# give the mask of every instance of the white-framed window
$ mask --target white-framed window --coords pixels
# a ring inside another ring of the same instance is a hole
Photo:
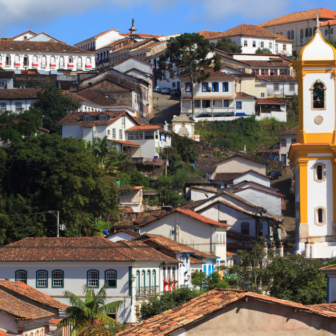
[[[52,272],[52,287],[55,288],[63,288],[64,286],[64,272],[60,270],[56,270]]]
[[[128,138],[129,140],[133,140],[133,132],[129,132],[128,134]]]
[[[253,48],[256,48],[257,45],[256,40],[253,40],[252,43]]]
[[[265,93],[261,93],[261,98],[265,98]]]
[[[320,225],[325,225],[326,223],[327,218],[326,217],[326,208],[322,206],[320,206],[315,208],[315,224]]]
[[[90,288],[98,288],[99,286],[99,271],[95,270],[89,270],[88,272],[87,279],[87,283]]]
[[[46,67],[47,65],[47,60],[46,56],[43,55],[42,58],[42,62],[41,63],[42,67]]]
[[[289,91],[295,91],[295,83],[290,83],[289,86]]]
[[[108,288],[116,288],[117,286],[117,272],[114,270],[109,270],[105,271],[105,282]]]
[[[6,55],[6,65],[11,65],[11,56],[10,55]]]
[[[29,59],[27,55],[25,55],[23,59],[23,62],[24,66],[29,66]]]
[[[225,241],[226,239],[225,232],[216,232],[216,245],[223,246],[225,245],[226,241]]]
[[[279,83],[274,83],[273,86],[273,90],[275,91],[279,91]]]
[[[68,62],[71,63],[73,63],[73,57],[71,56],[69,56]]]
[[[263,47],[264,49],[264,41],[261,41],[261,45],[260,43],[262,49]]]
[[[22,103],[20,102],[16,102],[15,105],[15,112],[17,113],[21,113],[23,109],[22,107]]]
[[[112,139],[116,139],[116,130],[114,127],[112,130]]]
[[[19,270],[15,272],[15,281],[23,282],[23,283],[27,284],[27,271],[23,270]]]
[[[50,62],[51,64],[55,64],[56,63],[56,59],[55,56],[51,56],[50,58]]]
[[[87,65],[91,64],[91,58],[89,57],[86,58],[86,63]]]
[[[126,116],[124,116],[126,115],[122,116],[122,128],[125,128],[126,120]]]
[[[59,62],[60,67],[64,67],[64,58],[65,57],[61,56]]]
[[[138,132],[134,132],[134,140],[137,140],[138,138]]]
[[[36,272],[36,287],[39,288],[47,288],[48,286],[48,272],[45,270],[40,270]]]
[[[119,129],[119,139],[122,140],[123,138],[123,133],[122,129]]]
[[[107,130],[107,135],[110,135],[111,133],[111,131],[109,130]]]
[[[138,132],[138,136],[139,140],[142,140],[143,138],[143,132],[141,131],[142,132]]]
[[[1,102],[0,105],[0,114],[4,113],[5,111],[6,113],[7,108],[7,104],[5,102]]]
[[[246,40],[244,40],[244,47],[248,47],[248,41]]]
[[[82,67],[82,59],[83,58],[79,57],[77,59],[77,67]]]
[[[269,42],[269,48],[271,51],[273,47],[272,46],[272,42]]]

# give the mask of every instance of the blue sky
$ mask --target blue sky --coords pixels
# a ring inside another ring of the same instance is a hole
[[[158,34],[168,34],[190,32],[196,32],[202,30],[224,31],[243,23],[256,24],[269,20],[288,13],[323,7],[336,10],[336,2],[331,0],[309,1],[291,0],[145,0],[13,0],[0,0],[0,37],[13,36],[28,29],[38,32],[43,31],[69,44],[73,44],[112,28],[118,29],[123,33],[127,32],[131,25],[131,19],[135,18],[135,25],[139,33]]]

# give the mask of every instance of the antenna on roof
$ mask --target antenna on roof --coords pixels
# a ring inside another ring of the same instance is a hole
[[[316,33],[319,33],[320,31],[320,25],[318,13],[316,17],[317,26]]]

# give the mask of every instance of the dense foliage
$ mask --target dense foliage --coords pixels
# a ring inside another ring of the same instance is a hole
[[[42,121],[41,114],[39,109],[30,109],[19,114],[15,113],[12,113],[8,111],[0,115],[0,139],[3,139],[5,141],[9,140],[11,143],[22,142],[23,140],[23,136],[27,136],[34,135],[39,129],[42,125]]]
[[[335,48],[336,48],[336,40],[330,39],[326,39],[325,41],[331,45]]]
[[[43,127],[47,129],[52,133],[56,133],[61,134],[61,127],[55,123],[59,121],[69,113],[69,112],[78,110],[80,104],[72,99],[69,95],[62,93],[57,87],[50,83],[45,86],[38,94],[38,99],[34,102],[33,107],[40,109],[43,117]]]
[[[228,37],[224,37],[217,41],[216,48],[217,49],[230,53],[241,53],[242,51],[242,46],[239,45],[230,38]]]
[[[141,306],[140,315],[142,320],[145,320],[149,318],[162,313],[163,312],[171,309],[189,301],[194,298],[202,294],[205,291],[201,291],[194,289],[190,289],[187,287],[183,287],[178,289],[171,292],[166,291],[160,296],[156,296],[150,299],[146,302],[144,301]]]
[[[222,280],[220,275],[217,271],[207,276],[206,275],[205,273],[197,270],[192,274],[192,283],[193,285],[207,290],[211,290],[215,288],[215,287],[220,288],[229,288],[229,284],[226,281]]]
[[[306,259],[300,255],[293,254],[289,253],[283,257],[276,256],[275,252],[270,249],[266,252],[262,244],[254,243],[252,250],[248,252],[242,250],[238,252],[242,264],[237,264],[228,269],[228,274],[232,276],[226,278],[231,286],[238,288],[256,292],[264,291],[275,297],[304,304],[317,304],[326,302],[327,290],[327,283],[325,275],[318,270],[322,267],[322,261],[315,259]]]
[[[258,54],[272,54],[272,51],[270,49],[266,48],[260,48],[256,49],[255,53]]]
[[[264,148],[269,148],[274,145],[279,141],[276,135],[281,132],[297,125],[297,120],[290,120],[286,123],[280,122],[274,119],[264,119],[259,121],[253,116],[249,118],[242,118],[232,121],[228,121],[224,122],[218,121],[211,122],[207,121],[195,123],[197,132],[201,137],[201,141],[210,142],[214,145],[230,149],[243,150],[246,144],[247,152],[254,153],[259,149]]]
[[[15,144],[7,150],[7,155],[0,149],[0,174],[2,189],[0,195],[0,245],[31,236],[55,236],[56,230],[56,220],[52,214],[41,214],[22,216],[13,216],[19,214],[42,212],[53,210],[60,210],[61,219],[67,222],[66,236],[94,235],[97,230],[95,223],[102,218],[108,221],[114,220],[117,212],[118,192],[115,181],[106,170],[100,169],[89,151],[84,148],[83,143],[72,138],[62,138],[56,134],[51,135],[46,134],[28,138],[24,142]]]
[[[114,319],[108,316],[112,311],[116,311],[123,303],[123,301],[116,301],[106,304],[106,285],[101,288],[96,295],[95,290],[84,284],[84,293],[85,301],[71,292],[65,291],[65,297],[69,299],[71,305],[66,309],[67,317],[62,320],[58,325],[60,327],[72,325],[73,329],[72,330],[73,334],[85,336],[94,336],[92,335],[109,336],[126,328]]]

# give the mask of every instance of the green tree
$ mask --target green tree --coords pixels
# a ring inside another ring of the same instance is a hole
[[[190,289],[187,287],[183,287],[178,289],[171,292],[166,291],[162,295],[151,298],[146,302],[144,301],[141,306],[140,315],[142,320],[145,320],[154,316],[160,314],[165,311],[172,309],[180,305],[190,301],[192,299],[202,294],[204,292],[194,289]]]
[[[326,39],[325,41],[331,45],[335,48],[336,48],[336,40],[330,39]]]
[[[138,171],[135,171],[130,174],[130,182],[131,186],[144,186],[145,188],[149,187],[149,178],[142,173]]]
[[[239,45],[230,38],[228,37],[224,37],[217,41],[216,48],[217,49],[224,51],[228,53],[241,53],[242,51],[242,46]]]
[[[211,65],[214,71],[219,71],[221,66],[220,57],[217,53],[212,57],[208,59],[209,52],[215,49],[215,45],[201,35],[194,33],[185,33],[175,38],[170,38],[167,42],[167,48],[165,54],[160,56],[159,67],[160,67],[155,73],[155,77],[160,77],[167,72],[168,72],[171,79],[175,78],[180,75],[183,70],[185,74],[182,76],[186,76],[190,79],[191,87],[192,115],[194,117],[194,84],[203,82],[210,77],[210,72],[208,71]]]
[[[61,219],[67,221],[67,228],[64,235],[71,236],[77,236],[81,234],[85,236],[92,236],[96,231],[95,226],[96,220],[112,221],[116,219],[118,200],[118,188],[113,178],[105,170],[99,169],[93,157],[83,147],[82,143],[72,138],[62,138],[56,134],[46,134],[31,138],[22,143],[18,143],[9,148],[6,163],[6,173],[3,179],[5,181],[3,195],[0,205],[0,214],[14,215],[18,213],[29,213],[53,210],[59,210]],[[25,222],[25,216],[12,217],[0,216],[0,229],[4,230],[2,238],[6,236],[5,243],[31,236],[55,236],[55,219],[50,215],[35,215],[35,224],[31,225],[32,216],[26,216],[30,220]]]
[[[8,140],[12,143],[19,142],[23,142],[23,136],[27,136],[34,135],[42,126],[42,119],[41,114],[39,109],[30,109],[19,114],[8,111],[0,115],[0,138],[4,140]]]
[[[108,335],[108,329],[102,329],[99,322],[113,329],[117,332],[123,330],[122,325],[114,319],[108,316],[111,311],[116,311],[123,303],[123,301],[116,301],[106,304],[106,285],[102,287],[97,294],[88,285],[84,285],[83,290],[85,297],[85,301],[82,300],[72,292],[66,291],[64,296],[69,299],[69,300],[72,305],[65,310],[68,316],[58,323],[58,327],[73,325],[72,335],[81,335],[86,336],[97,335],[97,331],[101,331],[98,334]]]
[[[229,284],[226,281],[222,280],[220,274],[216,271],[209,275],[208,276],[203,272],[196,270],[192,275],[192,284],[200,288],[204,288],[207,290],[211,290],[215,288],[215,287],[220,288],[229,288]]]
[[[271,50],[267,48],[259,48],[254,52],[257,54],[272,54]]]
[[[34,102],[33,107],[41,110],[43,118],[43,127],[47,129],[52,133],[56,133],[61,134],[61,126],[57,125],[56,123],[66,116],[69,112],[78,110],[80,104],[72,99],[69,95],[63,93],[55,86],[51,83],[48,83],[38,94],[38,99]]]

